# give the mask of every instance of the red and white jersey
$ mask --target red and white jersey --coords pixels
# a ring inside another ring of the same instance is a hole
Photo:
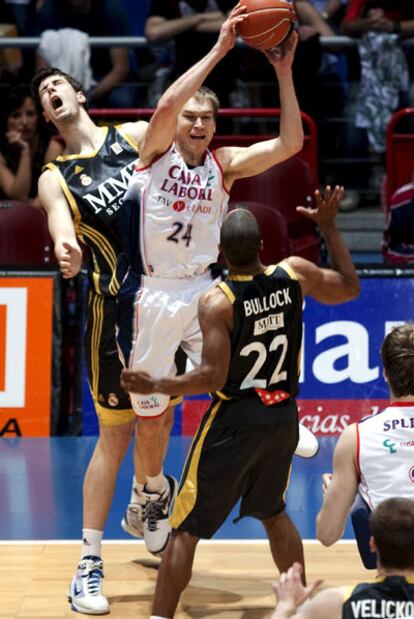
[[[360,477],[359,491],[372,510],[383,500],[394,497],[414,498],[414,402],[396,402],[379,413],[361,420],[357,425],[357,463],[359,467]]]
[[[207,150],[202,164],[194,167],[188,166],[173,144],[167,152],[149,166],[137,170],[131,182],[131,191],[137,198],[141,207],[140,220],[140,245],[143,268],[147,275],[155,277],[172,278],[185,278],[204,273],[208,266],[217,260],[219,248],[220,230],[227,210],[229,195],[223,184],[223,172],[213,151]]]

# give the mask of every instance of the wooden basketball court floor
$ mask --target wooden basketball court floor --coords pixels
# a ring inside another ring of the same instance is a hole
[[[79,559],[80,548],[82,480],[96,440],[90,437],[60,438],[45,439],[0,439],[0,617],[4,619],[44,617],[50,619],[75,616],[66,600],[67,587]],[[270,556],[261,524],[253,519],[244,519],[234,525],[232,520],[239,514],[235,509],[212,542],[201,542],[197,552],[191,584],[183,596],[176,615],[177,619],[267,619],[275,603],[271,585],[277,573]],[[287,500],[287,509],[305,542],[308,580],[323,576],[327,585],[351,584],[374,576],[365,570],[360,563],[349,522],[342,542],[327,550],[315,541],[315,517],[322,499],[321,474],[330,470],[335,439],[322,437],[320,453],[310,461],[295,457]],[[114,499],[105,533],[103,556],[105,563],[104,591],[110,600],[113,619],[128,617],[144,619],[149,617],[151,602],[159,561],[150,555],[141,541],[134,540],[121,530],[120,521],[129,498],[132,469],[132,453],[131,449],[121,469]],[[190,439],[173,436],[164,469],[179,477]]]

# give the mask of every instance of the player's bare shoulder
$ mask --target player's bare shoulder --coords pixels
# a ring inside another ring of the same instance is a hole
[[[202,295],[199,302],[199,320],[216,321],[224,321],[228,324],[230,324],[232,320],[232,305],[225,293],[221,290],[219,286],[215,286]]]
[[[124,124],[120,125],[122,132],[126,134],[136,142],[138,149],[146,133],[148,126],[148,121],[139,120],[139,121],[123,123]]]

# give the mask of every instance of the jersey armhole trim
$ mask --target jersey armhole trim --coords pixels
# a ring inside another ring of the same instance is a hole
[[[156,155],[152,161],[148,164],[144,166],[140,167],[139,164],[134,168],[135,172],[141,172],[149,169],[162,158],[175,147],[173,142],[165,151]]]
[[[355,588],[355,586],[353,585],[348,585],[350,586],[346,586],[343,592],[343,602],[346,602],[351,596]]]
[[[298,279],[296,274],[295,272],[286,261],[282,261],[275,266],[282,268],[288,275],[291,279],[296,280]]]
[[[221,282],[218,286],[227,297],[232,305],[234,304],[236,298],[233,292],[226,282]]]
[[[134,138],[126,132],[124,128],[123,129],[123,124],[116,124],[118,125],[114,125],[115,130],[119,133],[124,140],[138,153],[138,144]]]

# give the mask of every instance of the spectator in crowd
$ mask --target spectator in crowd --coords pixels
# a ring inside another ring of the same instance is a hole
[[[28,34],[30,21],[34,19],[36,5],[38,4],[39,0],[4,0],[9,6],[13,13],[16,21],[19,34],[24,36]]]
[[[332,26],[336,25],[338,23],[338,19],[343,15],[343,11],[346,4],[346,0],[306,0],[315,7],[321,17],[326,21]]]
[[[147,20],[145,26],[145,33],[149,42],[156,43],[172,40],[174,45],[173,53],[174,61],[170,77],[173,81],[204,56],[212,47],[228,12],[238,3],[234,0],[151,0]],[[210,74],[205,85],[215,91],[222,107],[229,107],[230,102],[229,93],[234,88],[239,65],[238,54],[236,49],[233,55],[226,57]],[[165,90],[166,82],[160,88],[159,95]]]
[[[384,260],[391,263],[414,263],[414,168],[413,171],[411,181],[404,184],[396,189],[392,195],[389,206],[386,212],[386,222],[383,234],[383,239],[382,248]]]
[[[46,0],[37,15],[36,31],[39,35],[48,29],[55,30],[66,28],[72,28],[86,33],[91,36],[127,36],[131,34],[130,26],[127,13],[119,0]],[[131,73],[129,51],[126,47],[111,47],[93,47],[91,51],[91,64],[94,84],[87,94],[91,106],[126,107],[134,107],[136,103],[136,97],[133,87],[125,83],[130,77]],[[38,56],[38,69],[48,66],[42,57]]]
[[[348,116],[352,117],[352,127],[347,126],[342,149],[348,158],[367,157],[372,153],[381,157],[385,152],[385,136],[387,124],[393,112],[398,108],[409,104],[410,66],[411,62],[406,60],[406,53],[399,43],[399,38],[413,36],[414,32],[414,3],[409,0],[349,0],[346,13],[341,25],[342,34],[360,38],[358,45],[360,61],[360,72],[359,83],[350,91],[346,107]],[[348,198],[343,202],[342,210],[351,210],[359,204],[358,188],[363,186],[368,175],[366,168],[353,166],[341,181],[354,190],[348,191]]]
[[[324,501],[317,519],[317,537],[325,545],[330,546],[342,536],[348,514],[352,506],[352,520],[360,554],[365,568],[376,568],[376,558],[369,545],[369,518],[372,511],[383,500],[397,495],[414,499],[414,473],[412,456],[414,431],[411,421],[414,416],[414,323],[407,323],[394,328],[385,338],[381,350],[385,378],[390,388],[390,405],[381,412],[350,425],[342,433],[335,448],[333,464],[333,475],[324,475]]]
[[[372,513],[371,520],[372,536],[370,540],[371,549],[378,555],[378,573],[375,582],[361,583],[352,588],[348,587],[329,588],[318,593],[307,603],[303,604],[322,583],[320,579],[308,587],[304,587],[301,581],[301,567],[297,562],[286,573],[282,573],[274,588],[278,599],[275,611],[269,619],[356,619],[365,618],[389,619],[398,617],[409,619],[414,615],[414,501],[406,498],[393,498],[381,502]]]
[[[43,165],[52,160],[60,154],[63,148],[60,142],[50,137],[44,124],[39,116],[28,87],[18,86],[9,91],[8,96],[3,99],[2,116],[0,132],[0,196],[4,199],[26,200],[30,199],[33,205],[39,206],[37,194],[37,183]]]

